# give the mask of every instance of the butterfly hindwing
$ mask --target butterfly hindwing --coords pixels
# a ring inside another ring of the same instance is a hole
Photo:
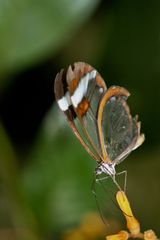
[[[129,96],[129,92],[125,89],[117,86],[118,87],[113,87],[109,88],[100,103],[99,108],[99,114],[98,118],[101,119],[101,123],[98,125],[102,126],[100,131],[102,131],[102,139],[107,156],[112,162],[117,164],[125,158],[134,148],[140,135],[140,124],[137,118],[138,117],[132,118],[129,108],[126,101],[128,96]]]

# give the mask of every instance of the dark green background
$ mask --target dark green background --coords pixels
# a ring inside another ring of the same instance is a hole
[[[159,157],[160,109],[159,91],[160,87],[160,0],[151,1],[125,0],[102,1],[94,0],[48,0],[44,1],[18,0],[0,0],[0,112],[1,116],[0,131],[0,235],[5,239],[57,239],[67,230],[79,224],[86,214],[93,211],[97,211],[95,202],[91,192],[91,184],[93,171],[95,167],[95,163],[75,138],[54,102],[53,84],[56,73],[62,68],[77,61],[84,61],[94,66],[101,74],[106,82],[107,86],[118,85],[125,87],[131,92],[129,103],[133,114],[138,113],[142,124],[142,130],[146,136],[146,142],[122,163],[117,168],[117,172],[126,169],[128,173],[127,192],[135,213],[142,226],[142,230],[153,228],[160,235],[159,201],[160,195],[160,161]],[[28,229],[23,231],[16,236],[16,229]],[[110,205],[112,201],[106,201],[106,208],[111,209]],[[6,233],[15,230],[14,235]],[[113,215],[118,222],[118,215]],[[8,234],[8,238],[4,234]]]

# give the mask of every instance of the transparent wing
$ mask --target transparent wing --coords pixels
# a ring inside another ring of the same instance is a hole
[[[100,103],[99,108],[99,115],[98,119],[99,131],[101,131],[101,142],[104,146],[103,150],[106,154],[107,158],[111,160],[111,162],[117,164],[123,160],[134,148],[140,135],[140,124],[137,120],[138,117],[132,118],[129,108],[126,102],[128,95],[129,97],[129,93],[126,89],[119,87],[112,87],[107,90]]]
[[[87,112],[86,112],[84,116],[82,116],[82,117],[78,115],[78,118],[82,125],[84,130],[84,132],[87,138],[94,149],[96,153],[99,157],[101,160],[102,156],[102,153],[99,138],[97,126],[97,111],[99,103],[102,97],[102,93],[99,92],[99,88],[96,86],[95,85],[92,89],[90,88],[86,95],[86,97],[89,101],[90,103],[90,105]]]
[[[138,135],[138,130],[136,122],[137,121],[133,118],[132,118],[129,112],[129,109],[124,98],[125,97],[112,97],[106,104],[103,115],[102,126],[103,124],[103,131],[105,142],[106,151],[107,151],[109,157],[112,161],[116,161],[124,152],[126,156],[128,154],[129,154],[136,142]]]
[[[94,153],[90,148],[90,147],[87,143],[86,139],[83,138],[80,132],[76,123],[77,116],[72,105],[68,104],[68,108],[66,110],[62,110],[61,107],[62,106],[58,104],[60,108],[64,113],[73,132],[76,136],[80,142],[89,154],[96,160],[97,160],[97,156]],[[60,99],[64,99],[63,98],[66,94],[68,92],[66,80],[66,72],[62,69],[57,75],[55,79],[54,86],[55,97],[57,102],[58,103]]]
[[[68,81],[69,89],[70,90],[71,89],[72,90],[73,81],[80,76],[79,84],[77,84],[77,88],[80,92],[79,95],[81,95],[81,91],[83,93],[83,97],[81,101],[77,107],[78,108],[74,107],[74,103],[72,101],[72,105],[76,114],[78,121],[76,121],[80,123],[80,128],[82,129],[81,134],[82,134],[84,139],[87,139],[88,144],[92,149],[96,155],[98,160],[100,161],[102,156],[102,154],[99,139],[97,125],[97,111],[99,103],[103,95],[106,90],[106,86],[105,83],[97,71],[96,72],[96,74],[93,78],[91,72],[95,70],[89,65],[85,66],[87,65],[82,63],[80,64],[75,64],[72,72],[70,68],[69,70],[69,76],[66,77],[71,81]],[[89,104],[85,111],[84,113],[82,109],[85,109],[85,103]],[[69,91],[71,96],[73,95],[73,91]],[[84,90],[86,85],[86,81],[87,82],[87,86],[86,91]]]

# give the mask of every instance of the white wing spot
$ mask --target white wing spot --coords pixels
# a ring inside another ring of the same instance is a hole
[[[116,97],[114,96],[112,97],[111,98],[110,100],[113,102],[116,101]]]
[[[81,78],[77,88],[76,89],[74,93],[71,97],[71,101],[72,101],[74,107],[76,108],[78,105],[82,100],[85,95],[86,95],[89,81],[94,78],[96,77],[96,70],[92,70],[92,71],[88,73],[83,77]]]
[[[68,90],[65,95],[65,97],[64,95],[61,99],[60,98],[57,102],[59,106],[62,111],[66,111],[69,107],[71,105],[71,101],[70,96]]]
[[[104,91],[102,87],[100,87],[99,90],[100,93],[104,93],[102,92]]]

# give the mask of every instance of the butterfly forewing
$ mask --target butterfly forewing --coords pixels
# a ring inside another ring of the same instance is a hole
[[[65,114],[74,132],[88,152],[99,162],[101,158],[101,149],[98,136],[97,129],[97,122],[96,118],[99,101],[100,101],[103,94],[106,90],[106,86],[103,80],[97,71],[87,64],[83,63],[75,63],[74,65],[69,67],[65,75],[63,69],[57,76],[55,82],[55,95],[60,108]],[[58,81],[60,83],[58,86]]]
[[[62,69],[57,75],[55,79],[54,87],[55,97],[59,106],[59,107],[64,113],[69,123],[69,124],[73,131],[76,136],[80,142],[91,156],[96,160],[97,160],[97,156],[94,153],[90,148],[91,147],[87,144],[87,140],[82,138],[82,137],[76,124],[77,115],[71,102],[70,93],[69,95],[68,86],[66,80],[66,71]]]

